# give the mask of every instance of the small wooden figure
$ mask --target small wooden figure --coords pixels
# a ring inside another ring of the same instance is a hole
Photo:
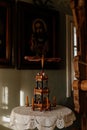
[[[56,97],[54,95],[53,100],[53,107],[56,107]]]

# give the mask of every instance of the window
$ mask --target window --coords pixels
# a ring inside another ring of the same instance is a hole
[[[74,52],[73,56],[76,56],[77,54],[77,44],[76,31],[76,27],[73,26],[73,34],[74,38],[73,45],[73,52]]]
[[[78,55],[77,54],[77,45],[76,32],[76,28],[74,26],[73,21],[73,17],[69,15],[66,15],[66,97],[69,97],[71,94],[73,80],[75,79],[74,74],[73,64],[73,60],[74,56]]]

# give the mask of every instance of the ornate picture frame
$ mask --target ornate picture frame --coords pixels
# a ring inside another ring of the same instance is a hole
[[[12,57],[12,32],[11,28],[12,20],[11,22],[12,18],[11,20],[12,16],[11,14],[12,12],[12,7],[10,2],[0,2],[0,68],[8,68],[13,67],[13,63],[11,62],[13,62]]]
[[[18,27],[17,34],[18,54],[17,52],[18,57],[17,62],[17,68],[20,69],[41,69],[41,58],[43,54],[44,56],[44,68],[47,69],[58,69],[59,67],[59,62],[62,60],[59,58],[58,51],[58,11],[55,11],[47,8],[43,8],[37,7],[31,4],[27,4],[23,2],[18,2],[17,9],[17,15],[18,13],[17,19],[17,23]]]

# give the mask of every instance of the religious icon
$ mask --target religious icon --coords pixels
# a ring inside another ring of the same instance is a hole
[[[55,65],[55,68],[58,68],[58,63],[59,63],[61,59],[59,58],[58,45],[58,36],[57,38],[58,30],[58,12],[50,9],[43,10],[31,5],[32,4],[23,5],[22,2],[18,2],[18,11],[20,15],[20,19],[18,16],[18,48],[19,46],[18,53],[18,59],[17,68],[22,69],[34,69],[38,68],[39,69],[41,68],[41,64],[42,56],[44,56],[44,58],[45,64],[42,65],[42,69],[43,67],[47,69],[54,68]]]
[[[46,54],[48,51],[48,37],[47,30],[47,26],[44,20],[43,20],[39,18],[38,18],[34,20],[32,24],[32,35],[30,43],[30,47],[31,51],[35,53],[36,56],[39,56],[46,55]]]

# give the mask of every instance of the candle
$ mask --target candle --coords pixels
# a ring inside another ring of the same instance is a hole
[[[42,65],[42,70],[44,66],[44,55],[42,55],[41,63]]]
[[[29,106],[29,103],[28,96],[26,96],[26,106]]]
[[[32,98],[32,108],[34,111],[34,98]]]

